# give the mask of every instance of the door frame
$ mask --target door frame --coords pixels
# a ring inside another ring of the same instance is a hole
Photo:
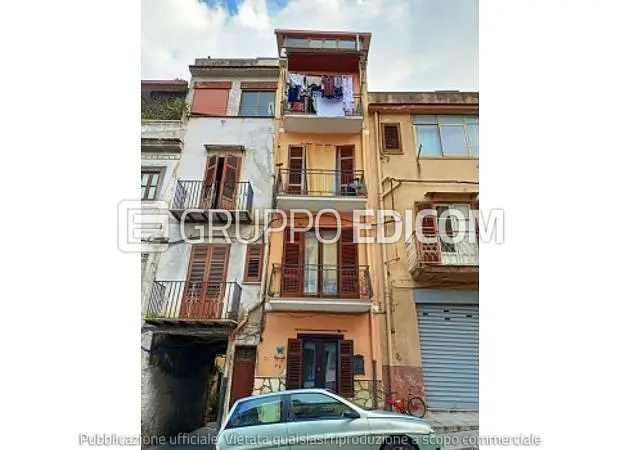
[[[338,388],[340,380],[340,376],[339,363],[340,359],[339,350],[339,342],[345,339],[343,334],[320,334],[298,333],[296,338],[302,340],[302,385],[303,383],[304,366],[303,353],[303,344],[307,341],[318,341],[323,343],[324,346],[325,341],[329,341],[336,342],[336,377],[335,382],[336,388],[335,393],[338,394],[339,390]],[[317,374],[316,370],[319,366],[319,361],[321,362],[323,367],[325,367],[324,352],[316,352],[321,355],[317,362],[315,370],[315,381],[317,378]],[[323,382],[322,388],[325,388],[325,370],[323,370],[321,375]]]

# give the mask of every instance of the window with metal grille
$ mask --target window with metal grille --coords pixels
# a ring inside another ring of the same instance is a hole
[[[244,277],[244,282],[260,282],[262,273],[263,252],[264,246],[261,244],[253,244],[247,246]]]
[[[382,125],[383,147],[384,151],[388,153],[401,153],[402,151],[400,141],[400,133],[399,124],[396,123],[392,124],[384,123]]]

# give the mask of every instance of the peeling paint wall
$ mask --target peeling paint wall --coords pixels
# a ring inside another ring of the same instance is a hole
[[[253,191],[253,211],[259,213],[260,222],[250,225],[239,225],[238,232],[243,238],[248,239],[261,231],[255,231],[255,225],[262,226],[264,210],[272,207],[272,190],[274,170],[272,161],[273,137],[273,118],[243,118],[237,117],[241,99],[241,82],[275,81],[275,78],[251,77],[244,76],[235,78],[218,78],[196,77],[191,82],[208,81],[232,81],[232,87],[229,94],[228,109],[229,118],[190,117],[187,122],[184,138],[184,148],[178,169],[177,179],[188,180],[203,180],[208,153],[204,145],[219,145],[244,146],[244,151],[237,150],[242,158],[240,181],[250,181]],[[259,301],[260,284],[248,284],[243,282],[246,253],[246,243],[234,242],[237,229],[233,227],[227,231],[233,242],[230,250],[227,281],[237,281],[242,287],[241,305],[245,307]],[[191,245],[186,243],[173,245],[161,255],[156,278],[164,280],[185,280],[191,252]],[[171,219],[171,243],[182,238],[177,222]],[[187,225],[184,233],[189,236],[197,236],[201,232],[195,226]],[[213,243],[227,243],[223,240],[213,240]],[[204,229],[207,236],[209,229],[206,225]]]

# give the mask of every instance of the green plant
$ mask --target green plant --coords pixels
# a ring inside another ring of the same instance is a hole
[[[162,100],[160,99],[154,99],[148,102],[142,102],[142,106],[141,115],[143,120],[181,120],[186,109],[185,98],[174,98]]]

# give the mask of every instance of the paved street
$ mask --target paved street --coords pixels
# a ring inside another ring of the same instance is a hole
[[[149,450],[211,450],[214,446],[209,442],[213,442],[215,434],[215,429],[210,427],[206,427],[187,434],[183,442],[171,443],[154,447],[150,447]],[[470,430],[451,433],[446,433],[440,434],[442,441],[446,443],[443,447],[444,450],[471,450],[478,449],[478,446],[472,446],[468,443],[478,434],[478,430]]]

